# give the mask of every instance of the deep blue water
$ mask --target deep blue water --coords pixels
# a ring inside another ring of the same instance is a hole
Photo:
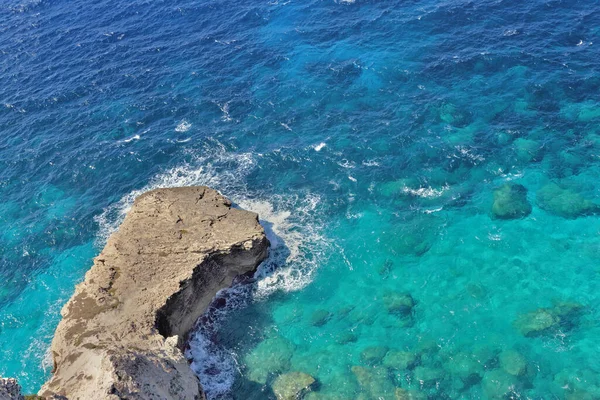
[[[96,0],[3,0],[0,11],[0,375],[17,377],[27,392],[36,392],[50,373],[48,350],[61,308],[137,194],[152,187],[203,183],[216,187],[240,206],[259,212],[275,246],[256,285],[228,298],[229,311],[209,314],[187,352],[211,398],[270,399],[276,376],[292,371],[306,372],[318,381],[306,399],[344,399],[457,398],[600,399],[600,279],[600,227],[596,204],[600,204],[600,3],[596,1],[348,1]],[[521,195],[519,205],[532,210],[513,220],[493,218],[494,191],[508,183]]]

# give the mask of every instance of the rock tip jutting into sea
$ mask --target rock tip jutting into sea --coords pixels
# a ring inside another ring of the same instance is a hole
[[[63,318],[57,328],[51,347],[54,364],[53,375],[38,393],[42,397],[64,396],[70,400],[83,399],[159,399],[205,399],[203,390],[182,352],[189,332],[219,290],[230,285],[235,277],[253,271],[266,258],[269,243],[255,213],[233,208],[229,200],[208,187],[183,187],[153,190],[139,196],[119,228],[108,240],[105,247],[62,311]]]

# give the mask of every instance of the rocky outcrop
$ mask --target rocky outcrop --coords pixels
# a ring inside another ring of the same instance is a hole
[[[23,396],[21,394],[21,389],[16,380],[11,378],[0,378],[0,400],[23,400]]]
[[[536,194],[538,206],[549,213],[569,219],[574,219],[580,217],[600,213],[600,206],[571,189],[560,186],[554,183],[549,183],[541,188]]]
[[[62,395],[71,400],[108,399],[203,399],[204,395],[198,380],[191,370],[182,352],[189,332],[219,290],[230,285],[235,277],[254,270],[267,255],[268,241],[255,213],[231,208],[231,202],[215,191],[205,186],[154,190],[139,196],[117,232],[112,235],[70,300],[62,310],[63,318],[58,327],[51,348],[54,361],[54,374],[38,393],[43,396]]]
[[[532,210],[532,206],[527,199],[527,189],[520,184],[508,183],[494,190],[494,201],[492,205],[492,217],[496,219],[515,219],[522,218],[530,214]]]

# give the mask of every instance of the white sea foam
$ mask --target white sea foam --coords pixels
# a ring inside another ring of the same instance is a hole
[[[143,188],[130,192],[117,203],[107,208],[96,220],[99,225],[98,241],[101,246],[122,221],[136,197],[146,191],[161,187],[174,187],[192,185],[207,185],[220,191],[242,208],[257,212],[271,244],[268,258],[259,267],[255,275],[256,281],[251,285],[241,285],[221,291],[217,296],[227,296],[227,305],[229,309],[241,307],[252,299],[259,301],[278,291],[293,291],[301,289],[311,282],[318,267],[332,252],[332,246],[321,231],[322,202],[319,196],[308,192],[289,192],[285,194],[266,193],[262,188],[247,188],[246,177],[256,169],[258,154],[228,152],[221,144],[203,151],[192,162],[176,167],[156,176]],[[192,367],[199,377],[209,398],[216,398],[229,391],[234,381],[237,368],[235,354],[210,340],[228,309],[210,309],[205,317],[212,323],[201,326],[191,335],[190,348],[185,355],[192,360]]]
[[[192,126],[192,124],[188,122],[188,121],[184,119],[176,126],[175,131],[178,132],[187,132]]]
[[[326,148],[326,143],[322,142],[318,144],[314,146],[313,145],[313,149],[318,152],[322,150],[325,146]]]
[[[466,157],[470,159],[472,161],[477,163],[478,162],[482,162],[486,159],[482,156],[474,153],[472,149],[467,148],[463,146],[458,145],[454,147],[456,148],[455,149],[459,151],[461,155]]]
[[[215,43],[217,43],[225,45],[229,45],[237,42],[237,40],[236,39],[228,40],[223,40],[215,39]]]
[[[135,140],[138,140],[142,137],[138,134],[135,135],[127,139],[122,140],[122,142],[127,143],[131,142]]]
[[[372,160],[366,160],[362,162],[363,167],[364,166],[371,167],[375,167],[380,166],[380,163],[378,161]]]
[[[268,259],[262,263],[255,275],[257,279],[256,289],[253,295],[254,299],[261,299],[279,290],[288,291],[293,291],[301,289],[311,282],[318,267],[327,256],[331,244],[322,234],[319,222],[320,206],[321,201],[319,196],[309,194],[297,195],[274,196],[270,201],[258,200],[249,200],[238,202],[242,207],[259,213],[268,238],[272,244]]]
[[[208,332],[203,332],[199,330],[191,338],[189,342],[190,346],[186,353],[186,357],[193,360],[190,366],[196,375],[200,378],[203,388],[209,399],[213,399],[223,395],[229,392],[235,380],[236,372],[236,364],[234,354],[228,352],[208,339]]]
[[[126,195],[118,202],[110,206],[101,214],[94,219],[99,225],[98,241],[101,246],[110,234],[115,231],[131,207],[136,197],[147,191],[157,188],[202,185],[213,187],[228,195],[234,193],[230,198],[234,199],[236,193],[246,193],[242,180],[254,167],[255,161],[250,153],[227,153],[223,146],[219,146],[212,154],[196,158],[196,162],[192,164],[185,164],[171,169],[154,177],[145,187],[131,192]],[[217,172],[219,164],[230,164],[235,165],[234,169]]]
[[[355,163],[351,161],[345,159],[337,163],[340,166],[344,168],[350,169],[355,168]]]
[[[431,187],[422,187],[415,189],[406,186],[401,189],[403,193],[418,197],[427,198],[433,198],[440,197],[449,187],[445,186],[440,189],[435,189]]]
[[[306,224],[301,221],[312,220],[320,204],[319,196],[309,195],[301,199],[296,196],[276,196],[268,201],[246,198],[237,203],[242,207],[259,213],[268,238],[271,243],[271,247],[268,258],[259,267],[255,275],[256,280],[255,285],[237,286],[219,291],[217,297],[227,297],[227,309],[211,308],[204,317],[211,323],[200,325],[191,336],[186,356],[192,360],[191,367],[199,377],[209,399],[220,398],[231,390],[238,369],[236,353],[219,345],[210,339],[218,329],[222,318],[231,310],[244,306],[249,299],[262,300],[277,291],[293,291],[301,289],[310,283],[320,263],[332,247],[319,231],[317,223]],[[292,213],[291,207],[296,207]]]
[[[219,107],[223,114],[223,115],[221,118],[221,120],[227,122],[232,121],[232,119],[229,113],[229,102],[227,102],[223,104],[216,103],[218,107]]]

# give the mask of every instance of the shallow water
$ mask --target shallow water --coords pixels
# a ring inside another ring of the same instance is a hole
[[[47,351],[63,305],[137,194],[152,187],[205,183],[220,190],[239,206],[259,212],[274,246],[269,259],[259,270],[256,284],[224,292],[229,308],[208,313],[192,342],[189,354],[210,398],[259,399],[275,398],[271,387],[278,375],[292,371],[306,372],[317,380],[309,399],[356,399],[413,397],[476,399],[508,396],[533,399],[600,398],[600,333],[597,295],[600,242],[597,212],[600,144],[599,59],[600,6],[597,2],[513,1],[306,1],[158,1],[6,0],[0,9],[0,375],[17,377],[27,392],[35,392],[50,374]],[[524,218],[493,219],[494,191],[508,183],[526,188]]]

